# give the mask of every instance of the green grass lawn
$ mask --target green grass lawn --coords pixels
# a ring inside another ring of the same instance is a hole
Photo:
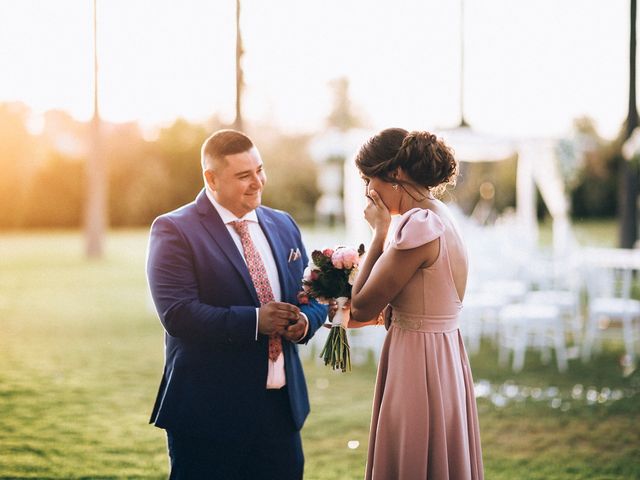
[[[618,242],[617,238],[618,234],[618,227],[616,221],[612,219],[590,219],[586,220],[575,221],[572,225],[573,232],[578,243],[583,246],[606,247],[616,247]],[[543,222],[539,224],[539,243],[550,247],[552,243],[552,222],[550,218],[546,218]]]
[[[150,307],[144,276],[145,231],[111,233],[105,260],[89,262],[82,257],[83,246],[78,233],[0,234],[0,478],[165,478],[168,470],[164,432],[146,424],[161,373],[163,352],[162,329]],[[497,354],[492,345],[484,344],[479,354],[471,357],[475,380],[499,389],[478,399],[486,479],[640,479],[640,373],[624,376],[619,361],[622,351],[618,344],[611,344],[587,366],[571,359],[569,373],[559,374],[552,365],[542,365],[535,354],[528,355],[524,372],[517,374],[497,366]],[[305,365],[313,410],[303,431],[306,460],[306,480],[358,479],[363,477],[375,368],[372,362],[340,375],[309,359]],[[576,386],[598,393],[592,405]],[[607,400],[606,392],[621,392],[619,400]]]

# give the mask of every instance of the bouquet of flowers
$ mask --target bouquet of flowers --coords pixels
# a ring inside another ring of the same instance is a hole
[[[321,303],[327,304],[332,298],[336,300],[338,309],[331,322],[331,329],[321,354],[325,365],[330,365],[334,370],[339,369],[343,372],[351,370],[350,351],[346,332],[349,316],[349,311],[346,307],[351,295],[351,289],[356,277],[361,256],[365,253],[362,243],[357,250],[351,247],[340,246],[333,249],[316,250],[312,252],[308,267],[305,270],[302,283],[303,290],[299,295],[302,304],[310,297]]]

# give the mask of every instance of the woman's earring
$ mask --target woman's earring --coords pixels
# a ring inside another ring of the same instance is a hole
[[[397,184],[392,184],[392,188],[397,191],[399,187],[399,185]]]

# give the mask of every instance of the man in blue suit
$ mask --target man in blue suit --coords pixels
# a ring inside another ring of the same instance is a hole
[[[314,302],[299,306],[297,298],[307,257],[297,225],[287,213],[261,206],[261,195],[266,179],[263,163],[257,149],[245,134],[231,130],[220,130],[203,143],[201,159],[205,187],[193,202],[157,218],[151,228],[147,265],[147,275],[154,302],[165,331],[165,361],[164,372],[150,422],[167,431],[172,479],[213,479],[282,480],[302,478],[304,461],[300,436],[300,430],[309,412],[309,401],[297,343],[307,342],[324,321],[327,308]]]

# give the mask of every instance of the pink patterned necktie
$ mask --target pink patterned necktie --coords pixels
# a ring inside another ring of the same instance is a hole
[[[232,222],[233,227],[240,236],[245,258],[251,278],[257,293],[259,301],[263,305],[274,300],[274,296],[263,261],[249,233],[248,221],[243,220]],[[282,351],[282,345],[281,336],[274,334],[269,337],[269,356],[270,360],[275,361]]]

